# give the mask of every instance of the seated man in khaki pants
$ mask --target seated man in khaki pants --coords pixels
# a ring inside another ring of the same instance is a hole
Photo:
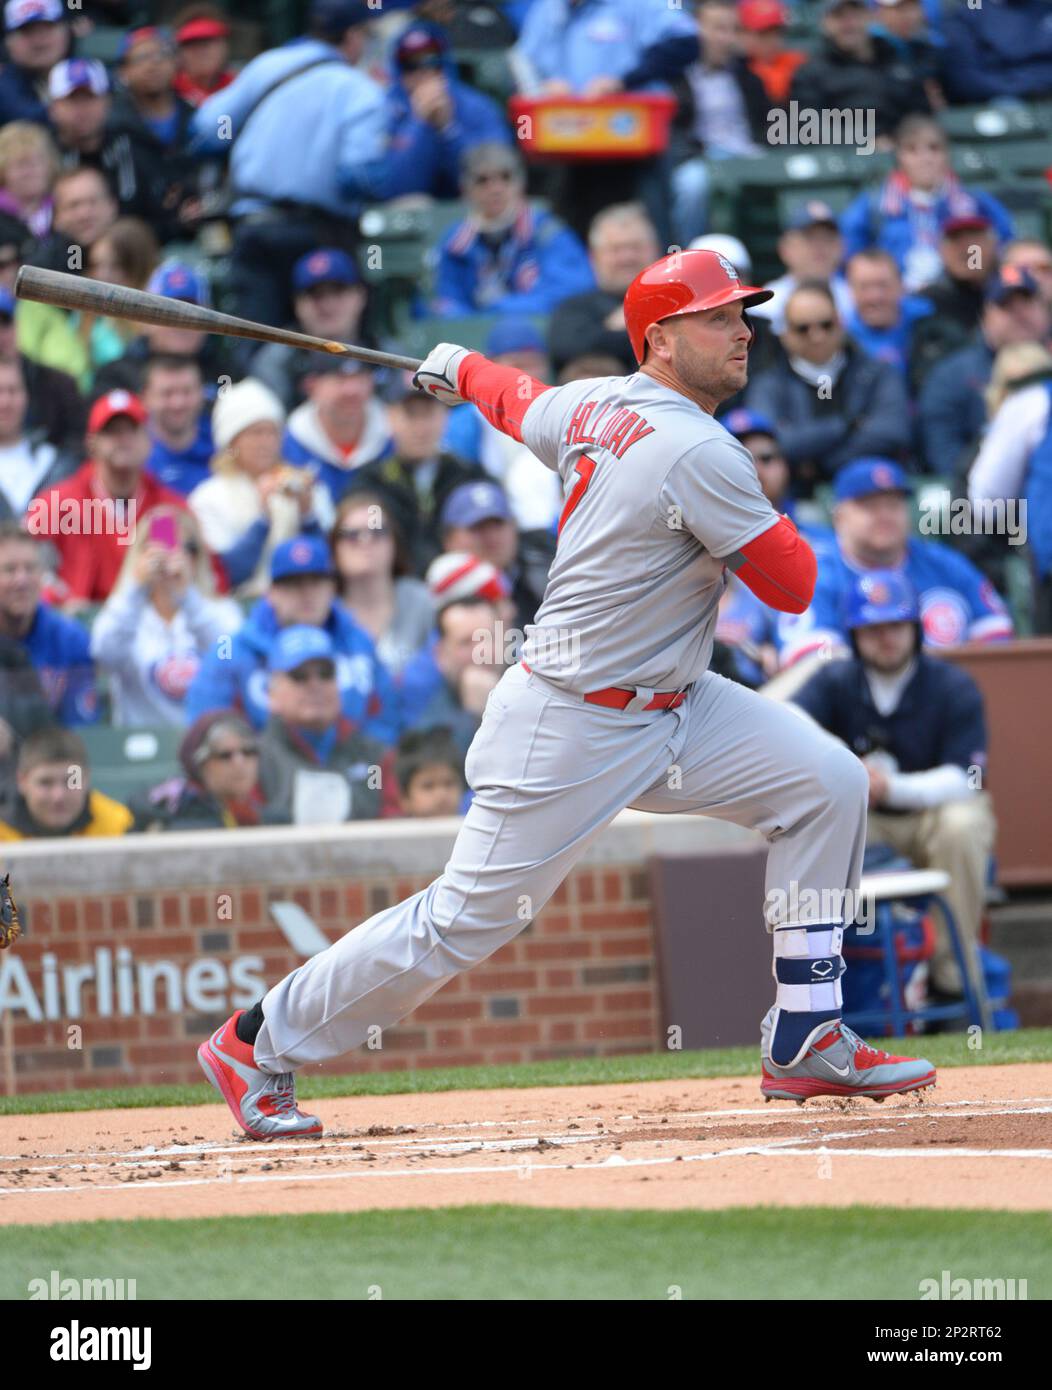
[[[824,664],[792,698],[821,725],[848,745],[865,763],[870,779],[869,844],[887,844],[919,867],[945,870],[952,880],[945,896],[965,941],[975,947],[981,920],[987,871],[995,835],[995,822],[988,794],[984,791],[986,734],[981,693],[969,674],[921,650],[920,616],[915,591],[903,571],[876,570],[860,575],[849,598],[845,622],[855,655]],[[936,914],[937,944],[931,963],[931,992],[937,1003],[963,994],[960,972],[940,915]]]

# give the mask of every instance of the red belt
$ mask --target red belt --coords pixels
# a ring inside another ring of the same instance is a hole
[[[623,710],[636,698],[636,690],[619,687],[609,687],[604,689],[588,693],[583,696],[585,702],[616,709]],[[689,686],[684,689],[676,691],[655,692],[654,697],[643,709],[648,711],[658,709],[674,709],[684,701],[691,687]],[[532,675],[532,671],[524,659],[521,664]]]

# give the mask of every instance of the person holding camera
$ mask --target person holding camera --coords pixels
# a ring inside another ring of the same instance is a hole
[[[277,546],[303,532],[320,535],[333,524],[332,506],[326,489],[312,478],[310,470],[289,465],[282,460],[282,438],[285,422],[285,409],[273,390],[250,376],[220,392],[213,411],[212,430],[217,452],[212,462],[212,475],[193,490],[187,501],[200,526],[208,549],[221,557],[235,598],[258,598],[270,585],[270,557]]]
[[[228,598],[217,598],[210,560],[194,517],[184,509],[157,507],[138,528],[115,588],[93,622],[90,651],[99,668],[108,672],[113,724],[119,728],[187,724],[185,697],[203,657],[225,635],[233,635],[243,622],[239,606]]]

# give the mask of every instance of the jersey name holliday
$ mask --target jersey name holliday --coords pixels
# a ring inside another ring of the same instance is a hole
[[[762,492],[750,454],[721,425],[682,395],[637,372],[631,376],[588,379],[543,392],[527,409],[522,425],[523,441],[542,462],[561,476],[564,505],[559,541],[543,601],[522,653],[531,668],[561,687],[580,693],[615,685],[674,691],[693,682],[708,668],[726,560],[779,521]]]

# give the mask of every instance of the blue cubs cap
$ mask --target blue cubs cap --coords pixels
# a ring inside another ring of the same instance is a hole
[[[147,291],[170,299],[183,301],[203,307],[211,305],[211,292],[207,278],[192,266],[184,262],[170,261],[164,263],[155,270],[147,285]]]
[[[1035,297],[1040,293],[1037,282],[1029,271],[1020,267],[1009,265],[1001,268],[988,282],[985,288],[984,297],[986,301],[1001,305],[1013,294],[1022,294]]]
[[[919,610],[916,590],[904,571],[887,569],[871,571],[855,576],[845,600],[844,626],[848,630],[894,622],[919,622]]]
[[[545,345],[542,335],[529,319],[511,318],[498,323],[491,329],[486,341],[485,356],[492,358],[513,352],[528,351],[545,352]]]
[[[725,428],[736,438],[740,440],[744,437],[753,434],[764,434],[777,441],[777,429],[769,417],[742,407],[729,412],[721,421]]]
[[[295,625],[281,630],[277,635],[269,652],[268,669],[272,672],[288,672],[312,660],[335,660],[336,653],[332,638],[323,628],[306,625]]]
[[[472,526],[489,519],[510,519],[511,512],[503,489],[495,483],[484,481],[461,484],[451,493],[442,510],[441,523],[443,527]]]
[[[71,58],[59,62],[51,69],[48,78],[48,98],[52,101],[65,99],[77,91],[88,91],[96,96],[102,96],[110,91],[109,77],[103,64],[97,60],[84,58]]]
[[[299,535],[276,547],[271,558],[271,579],[276,582],[292,577],[307,575],[331,576],[333,572],[332,557],[327,543],[321,536]]]
[[[837,217],[829,203],[814,199],[810,199],[791,211],[786,224],[788,230],[798,231],[821,225],[832,225],[835,229],[838,225]],[[861,4],[861,0],[840,0],[840,3],[854,3]]]
[[[412,71],[427,68],[440,68],[444,65],[449,46],[445,33],[440,27],[425,21],[418,21],[409,25],[402,33],[397,41],[394,52],[395,65],[400,69]]]
[[[8,0],[4,8],[5,28],[7,32],[12,32],[34,23],[57,23],[66,18],[66,10],[60,0]]]
[[[360,276],[353,260],[346,252],[338,249],[323,248],[307,254],[297,261],[293,269],[292,284],[295,293],[302,293],[320,284],[331,283],[352,286],[360,283]]]
[[[910,493],[911,488],[906,475],[900,466],[889,460],[880,458],[861,458],[848,463],[838,471],[834,479],[834,498],[838,502],[886,492]]]

